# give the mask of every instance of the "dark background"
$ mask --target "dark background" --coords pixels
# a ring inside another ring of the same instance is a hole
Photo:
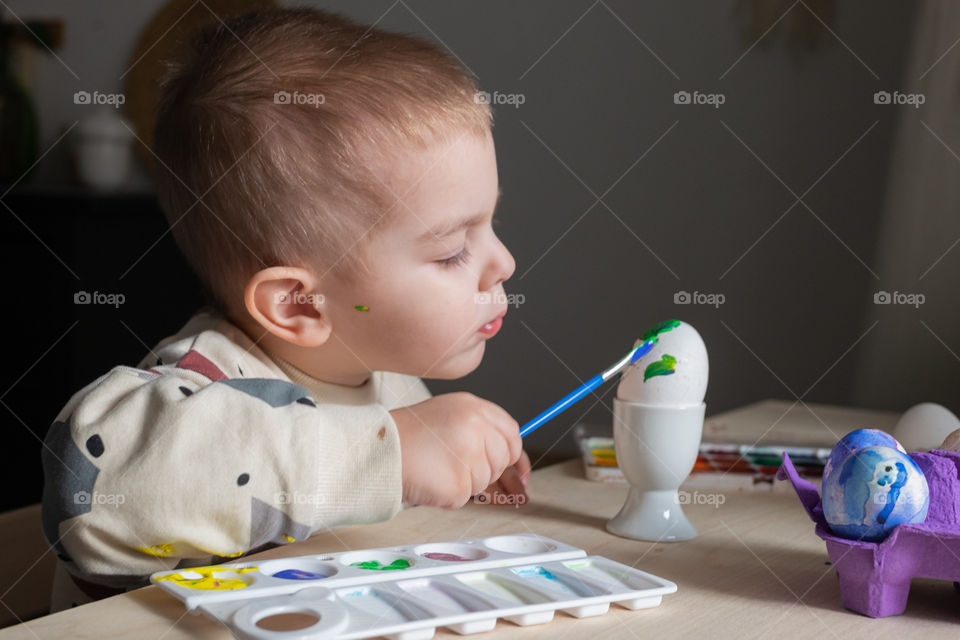
[[[903,86],[918,3],[867,0],[800,3],[720,1],[606,2],[386,1],[312,3],[385,28],[419,34],[448,48],[475,74],[482,90],[524,96],[522,106],[497,105],[495,131],[502,191],[500,236],[517,260],[517,271],[505,288],[525,300],[509,313],[479,370],[458,381],[426,381],[433,394],[465,389],[502,405],[522,424],[625,353],[646,327],[675,316],[696,326],[706,341],[712,368],[706,403],[711,414],[770,397],[898,410],[925,400],[960,409],[954,390],[960,369],[949,339],[941,347],[916,321],[941,329],[958,324],[950,302],[931,299],[923,309],[875,307],[874,292],[899,286],[881,269],[885,199],[897,129],[905,118],[924,118],[926,111],[873,104],[874,92]],[[0,379],[9,464],[3,466],[3,509],[33,503],[41,493],[40,442],[53,418],[72,393],[119,363],[135,364],[156,342],[177,330],[202,300],[193,278],[179,257],[141,169],[119,195],[95,195],[77,184],[69,170],[69,144],[57,137],[85,113],[71,99],[76,90],[119,91],[139,32],[161,5],[161,1],[73,3],[38,0],[9,3],[21,18],[56,17],[65,23],[65,43],[57,55],[79,78],[50,56],[37,58],[35,92],[44,156],[29,176],[0,198],[9,349]],[[578,421],[610,424],[611,384],[530,437],[526,448],[539,463],[575,454],[569,429]],[[883,345],[871,332],[894,316],[917,326],[895,338],[930,349],[920,367],[910,360],[875,363]],[[122,308],[73,304],[76,291],[124,293]],[[675,91],[724,94],[722,107],[674,104]],[[681,292],[723,294],[722,306],[675,304],[675,295]],[[949,253],[923,283],[951,278],[960,256]],[[946,236],[929,250],[929,263],[955,240]],[[782,17],[767,32],[763,11]]]

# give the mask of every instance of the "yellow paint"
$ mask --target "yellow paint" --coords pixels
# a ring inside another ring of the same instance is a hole
[[[172,555],[177,555],[176,546],[172,543],[163,543],[147,547],[133,547],[137,550],[156,557],[168,557]],[[197,547],[201,551],[210,555],[226,558],[230,558],[242,556],[246,552],[242,550],[237,552],[229,553],[222,553]]]
[[[137,550],[150,555],[158,557],[166,557],[173,554],[175,550],[173,544],[160,544],[147,547],[135,547]]]
[[[245,588],[249,584],[238,578],[217,578],[212,574],[225,572],[244,573],[258,570],[258,567],[236,568],[231,568],[220,566],[208,566],[206,567],[196,567],[185,569],[185,572],[191,572],[200,574],[201,578],[188,578],[179,573],[167,574],[156,579],[162,581],[170,581],[179,586],[195,589],[210,590],[231,590]]]
[[[283,532],[282,536],[286,541],[287,543],[291,543],[296,541],[297,540],[293,537]]]

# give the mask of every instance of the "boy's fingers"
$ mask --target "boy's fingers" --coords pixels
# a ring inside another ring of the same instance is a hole
[[[514,465],[520,480],[524,487],[526,486],[531,472],[532,466],[529,458],[525,451],[523,451],[518,462]]]
[[[498,430],[506,440],[510,449],[511,459],[511,463],[515,462],[517,457],[522,447],[522,441],[519,435],[519,424],[506,410],[492,402],[487,402],[486,406],[489,411],[486,415],[488,419]]]
[[[512,494],[523,494],[525,490],[520,474],[515,466],[509,466],[500,477],[499,482],[505,493]]]

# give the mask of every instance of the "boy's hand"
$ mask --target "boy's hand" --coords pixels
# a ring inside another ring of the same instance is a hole
[[[522,452],[521,456],[517,463],[507,468],[498,480],[487,487],[484,491],[484,502],[495,505],[522,505],[527,501],[526,488],[531,470],[531,463],[526,452]],[[510,497],[498,499],[498,494]]]
[[[420,504],[452,509],[458,508],[504,474],[505,470],[519,461],[523,453],[518,423],[500,406],[469,393],[459,392],[436,396],[417,404],[389,411],[397,426],[401,447],[403,488],[403,501],[412,504]]]

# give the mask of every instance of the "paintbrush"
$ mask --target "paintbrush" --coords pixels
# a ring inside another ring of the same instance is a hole
[[[608,380],[622,371],[648,353],[657,342],[658,338],[654,337],[635,347],[617,363],[601,373],[593,377],[536,417],[521,428],[520,435],[524,437],[538,428],[543,424],[568,408]]]

